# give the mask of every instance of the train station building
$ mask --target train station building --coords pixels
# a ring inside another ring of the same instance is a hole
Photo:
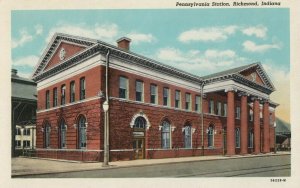
[[[103,161],[105,144],[108,148],[110,161],[211,155],[239,155],[269,153],[274,149],[274,128],[276,103],[270,100],[270,94],[275,91],[275,87],[260,63],[254,63],[206,76],[194,75],[130,51],[130,39],[125,37],[118,40],[116,46],[97,40],[57,33],[53,37],[39,61],[32,76],[37,85],[38,99],[36,129],[36,153],[38,157],[85,161]],[[109,141],[105,143],[105,136]],[[105,125],[107,126],[105,135]]]

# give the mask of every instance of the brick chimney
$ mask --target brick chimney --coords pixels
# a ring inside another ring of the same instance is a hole
[[[131,39],[126,37],[123,37],[121,38],[116,41],[118,45],[118,48],[120,48],[124,50],[130,50],[130,45]]]
[[[11,69],[11,76],[14,77],[18,77],[17,72],[18,72],[17,69]]]

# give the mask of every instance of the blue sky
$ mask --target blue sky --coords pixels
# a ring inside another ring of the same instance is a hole
[[[12,11],[12,67],[19,70],[20,75],[27,77],[32,73],[33,69],[51,37],[56,32],[62,32],[101,40],[113,44],[119,37],[126,36],[132,39],[131,51],[135,52],[194,74],[202,76],[235,67],[259,61],[263,65],[278,91],[271,95],[273,100],[281,104],[280,108],[283,120],[289,121],[289,98],[287,102],[286,94],[289,90],[290,60],[289,53],[290,49],[289,36],[289,9],[156,9],[136,9],[130,10],[42,10]]]

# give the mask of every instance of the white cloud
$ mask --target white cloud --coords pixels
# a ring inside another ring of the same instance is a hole
[[[228,69],[234,67],[232,66],[237,66],[237,62],[240,65],[244,65],[248,59],[237,56],[235,52],[231,50],[223,50],[209,49],[205,51],[201,52],[197,50],[192,50],[185,52],[178,49],[167,47],[169,48],[164,48],[157,50],[156,57],[161,61],[165,63],[175,67],[197,75],[203,76],[212,73]]]
[[[280,104],[276,109],[276,115],[282,119],[288,122],[290,122],[290,93],[289,95],[290,87],[290,72],[285,71],[281,69],[276,66],[272,66],[272,62],[267,64],[263,64],[263,66],[270,78],[274,85],[276,89],[276,91],[271,94],[271,100],[275,102]]]
[[[255,43],[251,41],[248,40],[243,43],[244,50],[250,52],[257,52],[262,53],[271,49],[280,49],[280,45],[278,44],[266,44],[258,45]]]
[[[41,25],[35,25],[34,29],[35,27],[35,34],[37,35],[41,35],[43,32],[43,26]]]
[[[193,41],[222,41],[227,39],[229,35],[231,35],[235,33],[238,28],[237,26],[231,25],[233,26],[219,27],[209,27],[205,28],[193,29],[186,31],[185,31],[179,35],[178,40],[185,43]]]
[[[268,31],[267,27],[266,27],[262,25],[257,25],[259,26],[253,26],[245,28],[242,29],[242,33],[244,33],[246,35],[250,36],[254,35],[259,38],[264,38],[266,37],[267,29]]]
[[[80,36],[95,39],[103,40],[111,42],[115,40],[118,33],[118,26],[115,24],[106,24],[100,25],[96,24],[95,26],[79,25],[60,24],[55,27],[51,29],[47,38],[46,37],[46,42],[49,42],[53,36],[56,32],[60,33],[64,33],[72,35]]]
[[[12,42],[12,48],[15,48],[23,46],[24,44],[33,40],[33,36],[28,34],[28,32],[24,29],[20,31],[20,35],[19,39],[14,39],[13,37]]]
[[[23,57],[13,61],[13,66],[21,66],[34,67],[37,63],[39,59],[39,57],[37,56],[32,55],[24,57]]]
[[[155,41],[155,37],[151,34],[146,34],[140,33],[132,32],[127,35],[131,40],[132,38],[132,42],[137,44],[141,42],[145,42],[150,43]]]

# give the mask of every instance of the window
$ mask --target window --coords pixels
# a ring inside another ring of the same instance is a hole
[[[83,77],[84,78],[80,78],[80,100],[86,99],[85,98],[86,96],[84,95],[86,95],[85,91],[86,87],[85,82],[85,78]]]
[[[180,101],[181,95],[181,94],[179,90],[176,90],[175,93],[175,108],[180,108],[181,104],[181,99]]]
[[[169,106],[169,88],[163,88],[163,105],[165,106]]]
[[[16,135],[21,135],[21,129],[20,128],[16,128]]]
[[[75,101],[75,83],[73,80],[70,84],[70,103]]]
[[[235,130],[235,142],[236,148],[240,148],[240,130],[241,129],[237,128]]]
[[[122,98],[127,99],[128,97],[128,93],[127,95],[128,89],[128,79],[124,77],[120,77],[119,80],[119,97]]]
[[[240,107],[236,107],[236,119],[240,119]]]
[[[249,148],[253,148],[253,137],[254,139],[253,129],[250,129],[248,137],[248,146]]]
[[[200,96],[195,96],[195,111],[199,112],[200,110],[201,99]]]
[[[227,103],[224,103],[223,106],[224,106],[223,111],[223,116],[226,117],[227,117]]]
[[[61,87],[61,105],[64,105],[65,103],[65,99],[66,87],[67,86],[63,85]]]
[[[57,88],[54,88],[53,91],[53,107],[56,107],[58,103],[58,97],[57,92]]]
[[[150,101],[152,104],[156,104],[157,102],[157,96],[156,98],[157,94],[157,86],[153,84],[151,84],[150,87],[150,93],[151,97]]]
[[[217,102],[217,110],[216,108],[217,112],[217,115],[221,116],[222,108],[221,110],[222,106],[221,102]]]
[[[50,93],[48,89],[46,92],[46,109],[50,108]]]
[[[86,121],[85,117],[81,115],[79,118],[78,125],[78,130],[79,142],[79,146],[80,150],[82,148],[86,148]]]
[[[59,148],[65,148],[66,146],[66,136],[67,124],[66,126],[65,122],[63,118],[60,122],[59,131],[59,138],[60,140],[59,145],[60,143]]]
[[[143,99],[143,82],[141,81],[136,81],[136,101],[141,101],[142,103]]]
[[[191,109],[191,104],[190,106],[191,102],[191,94],[187,93],[185,95],[185,109],[187,110],[191,110],[190,107]]]
[[[162,127],[162,148],[170,148],[170,131],[171,131],[170,127],[170,123],[166,120],[164,122],[163,120]]]
[[[44,131],[44,146],[45,148],[49,148],[50,146],[50,137],[51,127],[49,123],[48,122],[45,124]]]
[[[252,121],[253,121],[253,111],[254,110],[250,109],[249,114],[249,120]]]
[[[138,117],[135,119],[134,126],[133,128],[144,129],[145,129],[146,124],[146,120],[142,117]]]
[[[25,128],[23,134],[24,135],[30,135],[30,129],[29,128]]]
[[[192,140],[191,131],[191,127],[190,125],[186,125],[184,128],[184,147],[187,148],[191,148],[192,146],[191,142]]]
[[[16,140],[15,143],[16,145],[15,146],[16,148],[20,148],[21,146],[21,141],[20,140]]]
[[[211,124],[208,128],[207,132],[208,134],[208,147],[213,147],[214,145],[214,128]]]
[[[209,107],[209,112],[210,114],[214,114],[214,101],[212,100],[210,100]]]
[[[23,148],[30,148],[30,141],[28,140],[24,140],[23,143]]]

